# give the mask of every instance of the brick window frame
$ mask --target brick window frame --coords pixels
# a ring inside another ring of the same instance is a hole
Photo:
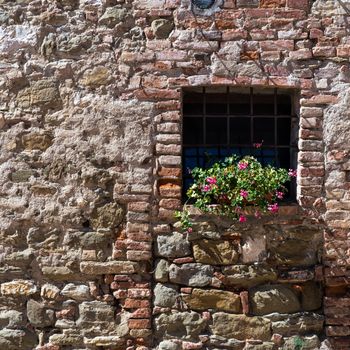
[[[297,169],[299,118],[298,89],[263,88],[251,86],[247,87],[229,86],[201,86],[194,88],[182,88],[182,200],[186,200],[186,191],[189,186],[190,180],[189,170],[195,166],[205,167],[217,160],[221,160],[233,153],[239,154],[242,156],[250,154],[255,156],[264,164],[270,164],[280,167]],[[213,145],[206,141],[206,135],[210,135],[215,138],[215,118],[226,126],[226,145],[215,145],[218,149],[217,158],[212,161],[205,162],[201,148],[209,148]],[[236,136],[232,132],[238,119],[249,123],[250,146],[247,142],[244,144],[234,143],[229,139]],[[255,123],[263,127],[264,121],[273,122],[274,133],[265,129],[265,134],[271,134],[274,139],[273,144],[264,142],[261,148],[254,148],[253,144],[262,141],[257,139]],[[189,144],[189,121],[202,120],[202,141],[199,135],[195,133],[196,142]],[[231,97],[235,95],[249,96],[249,100],[243,108],[241,102],[238,114],[233,109],[239,105]],[[281,123],[286,125],[289,121],[289,141],[287,145],[280,137]],[[296,184],[294,180],[288,189],[289,196],[285,202],[296,202]],[[192,97],[198,100],[198,95],[203,95],[202,111],[199,110],[199,103],[195,106],[189,106]],[[283,150],[289,152],[288,164],[281,162],[281,155],[277,154]],[[219,153],[223,148],[230,149],[235,148],[235,152]],[[215,112],[210,104],[219,106],[220,112]],[[193,166],[189,166],[189,158],[196,159]],[[213,102],[213,95],[219,99],[218,103]],[[286,113],[286,106],[289,102],[290,111]],[[213,130],[208,130],[208,121]],[[274,158],[274,162],[268,161],[270,157]],[[196,154],[191,153],[196,147]],[[263,101],[265,95],[268,102]],[[286,104],[286,97],[290,99]],[[263,111],[256,111],[260,107]],[[212,94],[208,101],[207,97]],[[279,98],[285,101],[280,102]],[[271,150],[275,151],[271,155]]]

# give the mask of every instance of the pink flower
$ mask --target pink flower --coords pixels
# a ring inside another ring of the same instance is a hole
[[[267,209],[273,213],[277,213],[279,209],[278,204],[279,203],[276,203],[268,205],[268,208]]]
[[[289,169],[288,175],[291,177],[297,177],[297,171],[293,169]]]
[[[259,143],[253,143],[253,146],[258,149],[262,147],[264,140],[263,140]]]
[[[202,187],[202,191],[205,192],[207,192],[211,190],[211,186],[209,185],[205,185]]]
[[[257,210],[257,212],[256,210],[254,216],[259,219],[262,217],[261,214],[261,212]]]
[[[244,215],[240,215],[239,218],[239,222],[241,222],[242,223],[247,221],[247,219]]]
[[[240,196],[244,198],[245,200],[248,196],[248,191],[244,190],[241,190],[240,192]]]
[[[193,228],[191,227],[190,226],[187,230],[188,233],[192,233],[193,232]]]
[[[283,199],[284,193],[280,191],[276,191],[276,197],[279,199]]]
[[[214,177],[208,177],[207,179],[206,177],[206,182],[210,184],[216,184],[217,183],[217,179]]]
[[[242,161],[238,163],[238,166],[239,170],[245,170],[248,166],[249,165],[248,162],[244,161]]]

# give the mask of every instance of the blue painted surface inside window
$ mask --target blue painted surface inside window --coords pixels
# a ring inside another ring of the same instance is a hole
[[[197,7],[201,9],[208,9],[214,5],[215,0],[192,0],[192,3]]]

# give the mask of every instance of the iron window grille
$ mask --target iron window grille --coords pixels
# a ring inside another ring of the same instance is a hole
[[[195,89],[183,89],[183,198],[186,199],[186,192],[192,182],[190,170],[196,167],[209,167],[214,163],[236,153],[238,156],[253,155],[264,165],[270,164],[274,166],[288,169],[297,167],[297,140],[298,120],[294,104],[296,91],[276,88],[268,89],[225,87],[202,87]],[[295,182],[288,186],[288,200],[294,201],[296,197],[296,187]],[[262,143],[262,147],[256,148],[258,143]]]

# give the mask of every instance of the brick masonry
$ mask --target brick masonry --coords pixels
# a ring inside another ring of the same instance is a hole
[[[310,349],[348,350],[350,346],[349,281],[349,255],[348,238],[350,223],[349,104],[349,45],[347,3],[334,0],[309,2],[304,0],[216,1],[212,10],[201,11],[192,8],[189,0],[60,0],[54,1],[0,0],[0,194],[0,349],[51,350],[102,348],[136,350],[159,349],[290,349],[300,341]],[[215,228],[207,231],[199,224],[196,239],[184,236],[174,223],[173,211],[181,206],[181,88],[224,85],[293,88],[300,92],[299,109],[298,209],[288,207],[276,218],[264,218],[264,225],[253,220],[239,227],[208,220],[208,225]],[[255,285],[226,285],[234,271],[241,275],[254,268],[254,261],[273,270],[270,274],[259,272],[257,276],[271,276]],[[228,266],[206,260],[205,250],[218,244],[231,252]],[[257,304],[254,297],[260,294],[263,301],[266,294],[277,295],[277,309],[267,309],[268,303]],[[323,305],[305,306],[316,293],[322,285]],[[245,260],[243,252],[252,245],[252,253],[261,252],[252,260]],[[273,328],[277,322],[285,323],[287,330]],[[245,329],[239,335],[234,331],[238,323]],[[290,326],[305,323],[307,331]],[[256,240],[248,241],[254,232],[261,232]],[[260,238],[272,235],[268,246]],[[296,243],[290,235],[304,234]],[[287,305],[278,304],[285,297]],[[230,333],[223,328],[230,323]],[[182,249],[175,251],[181,241]]]

